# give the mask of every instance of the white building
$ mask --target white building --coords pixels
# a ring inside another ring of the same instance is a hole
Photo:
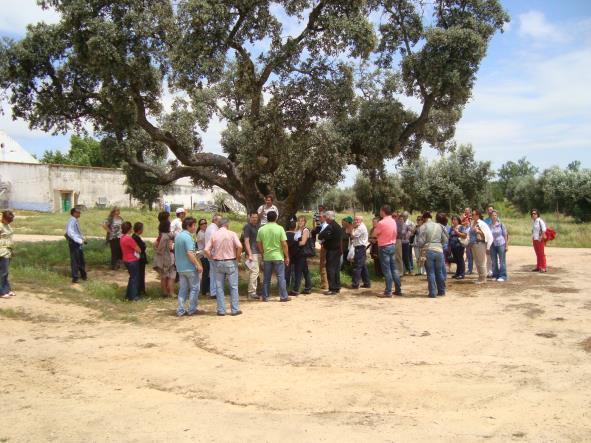
[[[126,193],[125,176],[120,169],[41,164],[15,141],[0,130],[1,155],[0,166],[0,207],[5,208],[51,212],[64,212],[75,206],[90,208],[95,207],[135,207],[140,203]],[[162,202],[167,202],[173,205],[196,209],[212,206],[216,192],[225,192],[220,189],[207,190],[194,187],[189,178],[183,178],[175,182],[168,192],[162,196]],[[237,211],[243,211],[243,207],[230,197],[227,204]]]

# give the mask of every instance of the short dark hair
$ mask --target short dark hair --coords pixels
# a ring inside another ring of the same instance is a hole
[[[252,211],[250,212],[249,212],[248,216],[249,218],[254,215],[257,215],[258,217],[258,212],[256,211]]]
[[[436,214],[436,222],[441,224],[445,226],[448,224],[448,219],[445,213],[441,212],[440,212]]]
[[[158,215],[158,221],[161,222],[166,221],[164,220],[169,220],[170,216],[170,213],[167,211],[160,211]]]
[[[13,221],[14,219],[14,214],[13,212],[9,210],[4,210],[6,211],[2,211],[2,219],[7,220],[9,223]]]
[[[458,224],[462,223],[461,222],[461,218],[457,215],[454,215],[451,217],[452,223],[454,219],[457,220]]]
[[[127,221],[125,222],[123,222],[121,226],[121,230],[123,234],[126,234],[130,232],[132,228],[132,226],[131,222]]]
[[[473,215],[475,213],[477,214],[480,219],[481,217],[481,211],[478,209],[475,208],[473,209],[472,210]]]
[[[270,198],[272,201],[274,200],[273,195],[269,194],[265,196],[265,200]]]
[[[295,229],[297,224],[295,220],[290,220],[288,223],[288,229],[291,230]]]
[[[385,205],[382,206],[381,209],[386,215],[392,215],[392,209],[390,205],[385,204]]]
[[[539,211],[535,208],[532,208],[530,212],[530,215],[533,215],[531,214],[536,213],[538,215],[539,215]]]
[[[71,208],[70,213],[72,215],[74,215],[75,212],[80,212],[80,209],[76,207],[72,207],[74,208]]]
[[[166,219],[164,220],[162,220],[159,225],[158,230],[159,233],[169,233],[170,231],[170,227],[171,223],[170,220]]]
[[[187,217],[183,220],[182,224],[182,228],[185,230],[186,230],[195,224],[198,221],[193,217]]]
[[[430,211],[425,211],[422,215],[423,220],[428,219],[432,219],[432,216]]]
[[[277,213],[274,211],[269,211],[267,214],[267,220],[270,222],[275,222],[277,219]]]
[[[144,225],[142,222],[137,222],[133,225],[133,229],[134,233],[136,233],[142,231],[143,231]]]

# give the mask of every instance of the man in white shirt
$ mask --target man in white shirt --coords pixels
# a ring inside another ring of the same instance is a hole
[[[66,226],[65,236],[68,241],[70,255],[70,259],[72,278],[72,283],[78,283],[80,278],[83,280],[87,280],[87,273],[85,267],[85,261],[82,246],[87,243],[83,235],[82,235],[78,220],[81,214],[79,208],[72,208],[70,212],[71,216]]]
[[[204,243],[205,245],[209,244],[214,233],[218,231],[221,219],[221,216],[215,213],[212,218],[212,223],[210,223],[206,229],[204,239]],[[210,266],[210,272],[209,270],[210,280],[210,298],[212,299],[217,298],[216,271],[215,265],[217,265],[213,259],[207,258]]]
[[[371,283],[366,262],[366,251],[369,243],[368,238],[368,231],[366,226],[363,222],[363,218],[360,216],[355,216],[353,223],[353,228],[351,234],[351,244],[354,248],[355,251],[353,260],[352,289],[358,289],[360,284],[361,279],[363,282],[363,288],[371,288]]]
[[[176,209],[176,217],[171,223],[170,227],[170,231],[173,237],[184,230],[182,228],[182,223],[186,216],[186,212],[184,208],[181,207]]]
[[[277,208],[273,203],[273,196],[268,194],[265,198],[265,204],[260,206],[257,211],[261,227],[267,223],[267,216],[268,212],[273,211],[277,214],[277,217],[279,217],[279,212]]]

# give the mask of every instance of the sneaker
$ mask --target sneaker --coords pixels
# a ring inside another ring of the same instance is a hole
[[[278,301],[281,302],[288,302],[292,299],[289,297],[285,297],[287,298],[282,298]]]
[[[305,290],[301,293],[304,295],[308,295],[312,293],[312,291],[310,290]]]
[[[232,315],[230,316],[237,316],[242,314],[242,312],[243,311],[239,310],[230,314]]]
[[[9,294],[2,294],[4,295],[0,295],[0,298],[7,299],[11,297]]]
[[[226,314],[221,312],[217,312],[217,316],[225,316]]]
[[[505,282],[505,279],[503,278],[499,278],[495,281],[500,282]]]

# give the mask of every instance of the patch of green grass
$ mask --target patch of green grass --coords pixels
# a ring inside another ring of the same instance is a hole
[[[59,319],[42,314],[32,314],[28,312],[21,308],[16,309],[8,308],[0,308],[0,317],[9,318],[7,319],[26,321],[37,323],[44,322],[57,322]]]

